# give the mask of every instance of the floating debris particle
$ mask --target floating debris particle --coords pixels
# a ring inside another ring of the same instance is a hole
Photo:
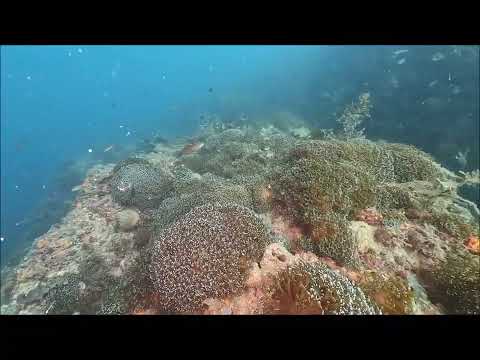
[[[2,242],[6,239],[4,237],[0,237],[0,242]]]
[[[405,63],[406,62],[406,58],[403,58],[399,60],[398,59],[397,64],[399,64],[400,65]]]
[[[92,153],[93,151],[90,147],[88,150],[89,153]]]
[[[433,87],[438,84],[438,80],[433,80],[435,81],[430,82],[428,86],[431,87]]]

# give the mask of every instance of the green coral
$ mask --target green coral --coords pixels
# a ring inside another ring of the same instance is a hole
[[[461,216],[451,213],[434,211],[432,213],[432,217],[428,219],[428,222],[435,226],[439,230],[445,232],[450,235],[462,241],[466,240],[470,235],[474,234],[478,234],[478,224],[473,224],[471,223]]]
[[[353,267],[358,266],[358,248],[356,240],[349,227],[349,221],[343,215],[335,213],[326,213],[324,214],[316,214],[309,222],[311,227],[310,234],[310,238],[315,247],[315,252],[317,255],[330,257],[340,264]]]
[[[361,315],[381,313],[377,306],[364,294],[362,290],[353,283],[349,279],[320,262],[311,263],[301,262],[290,265],[274,278],[274,284],[271,290],[272,298],[275,303],[274,308],[270,311],[274,313],[299,314],[356,314]]]
[[[430,289],[429,295],[435,300],[439,301],[443,305],[449,313],[460,314],[480,314],[480,257],[466,252],[452,252],[448,254],[446,260],[437,265],[431,273],[431,279],[433,283],[434,289]]]
[[[408,284],[407,281],[400,277],[395,275],[387,275],[373,271],[369,271],[364,273],[359,286],[367,296],[368,295],[379,306],[383,314],[391,315],[392,314],[411,314],[413,307],[413,291]]]
[[[416,180],[425,181],[432,181],[443,176],[441,172],[430,155],[410,145],[385,143],[382,147],[393,156],[393,162],[396,182],[402,183]]]
[[[409,192],[405,188],[394,183],[389,183],[377,186],[376,191],[376,206],[379,210],[384,211],[394,209],[400,209],[417,208],[418,206],[411,197]]]

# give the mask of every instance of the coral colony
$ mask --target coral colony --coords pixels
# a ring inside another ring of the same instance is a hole
[[[83,183],[77,188],[75,204],[65,218],[36,240],[19,267],[4,270],[1,292],[3,314],[474,314],[480,312],[480,278],[479,211],[476,205],[458,195],[458,188],[479,183],[479,171],[455,174],[439,165],[427,154],[412,146],[367,140],[361,125],[370,115],[370,94],[364,93],[338,117],[338,129],[311,129],[301,118],[286,112],[272,115],[268,120],[250,119],[235,123],[215,117],[205,121],[193,139],[153,143],[149,150],[115,164],[97,165],[90,169]]]

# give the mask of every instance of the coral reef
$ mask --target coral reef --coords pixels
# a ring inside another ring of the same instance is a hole
[[[453,173],[437,164],[431,156],[412,146],[367,140],[361,127],[371,110],[369,94],[364,94],[337,119],[342,132],[312,128],[299,116],[284,111],[249,123],[210,116],[199,133],[193,138],[144,143],[142,154],[108,165],[96,165],[89,170],[83,183],[74,188],[75,201],[64,219],[35,240],[19,265],[2,270],[1,314],[150,314],[190,313],[199,314],[416,314],[479,313],[479,211],[477,206],[459,195],[458,188],[478,184],[478,171]]]

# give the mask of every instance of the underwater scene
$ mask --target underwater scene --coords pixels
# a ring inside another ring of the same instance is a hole
[[[112,45],[12,46],[1,46],[1,314],[126,315],[192,314],[197,315],[323,315],[479,314],[480,307],[479,45],[394,46],[193,45]]]

